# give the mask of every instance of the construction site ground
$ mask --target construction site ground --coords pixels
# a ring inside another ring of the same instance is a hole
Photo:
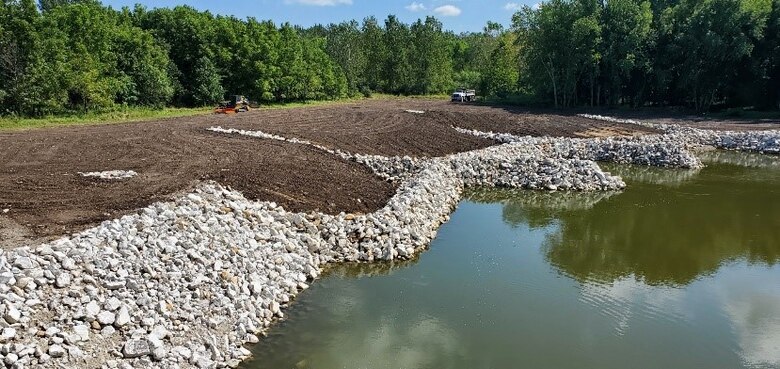
[[[439,156],[487,147],[495,142],[456,132],[452,127],[537,136],[587,137],[642,134],[654,131],[641,126],[591,120],[570,114],[454,103],[427,99],[384,99],[289,109],[263,109],[235,115],[206,115],[133,123],[64,127],[0,133],[0,247],[4,248],[36,243],[84,229],[105,220],[116,218],[157,201],[163,201],[191,189],[200,181],[213,180],[241,192],[248,198],[276,202],[291,211],[367,213],[381,208],[394,193],[394,186],[373,175],[368,168],[309,146],[272,140],[214,133],[206,129],[213,126],[262,131],[288,137],[293,137],[354,153],[394,156]],[[78,172],[132,170],[138,173],[136,177],[124,180],[103,180],[82,177]],[[776,123],[762,123],[761,127],[778,128]],[[425,111],[420,115],[406,110]],[[731,122],[729,128],[741,126]]]

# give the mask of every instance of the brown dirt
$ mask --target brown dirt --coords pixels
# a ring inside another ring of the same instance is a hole
[[[611,135],[628,135],[654,131],[641,126],[600,122],[572,115],[563,115],[546,112],[541,113],[505,107],[496,107],[451,103],[445,100],[413,99],[394,99],[390,100],[372,100],[356,103],[300,109],[296,109],[296,114],[290,114],[290,110],[255,111],[249,114],[254,119],[239,119],[230,122],[229,127],[250,130],[258,130],[283,136],[304,139],[323,145],[353,152],[384,155],[440,156],[490,146],[492,142],[456,132],[450,126],[479,130],[538,136],[588,137]],[[404,110],[421,110],[424,114],[409,113]]]
[[[628,136],[650,133],[661,133],[656,130],[633,124],[617,124],[580,117],[572,113],[564,113],[541,109],[530,110],[517,107],[500,107],[466,106],[460,106],[458,110],[470,115],[474,115],[478,118],[458,125],[463,128],[514,134],[518,135],[568,137],[585,137]]]
[[[382,207],[395,190],[392,186],[376,177],[362,165],[346,161],[311,147],[280,142],[209,133],[203,128],[226,117],[203,116],[169,121],[50,129],[0,134],[0,209],[10,209],[6,216],[30,230],[36,236],[56,235],[81,230],[100,221],[113,218],[154,202],[169,199],[171,194],[187,189],[202,180],[214,180],[242,192],[249,198],[276,201],[292,211],[318,210],[328,212],[370,212]],[[128,180],[112,181],[82,178],[77,172],[115,170],[135,170],[140,176]]]
[[[450,126],[532,135],[579,136],[614,134],[632,134],[647,130],[636,126],[607,124],[571,116],[529,113],[508,109],[449,103],[445,101],[410,99],[391,99],[302,108],[261,110],[233,116],[208,115],[167,119],[152,122],[66,127],[0,133],[0,247],[10,247],[84,229],[106,219],[112,219],[154,202],[165,200],[203,180],[214,180],[242,192],[250,199],[274,201],[293,211],[370,212],[382,207],[394,192],[394,187],[376,177],[362,165],[346,161],[308,146],[207,132],[209,126],[257,129],[289,137],[297,137],[350,152],[389,155],[437,156],[490,146],[493,142],[455,132]],[[85,179],[76,172],[134,169],[140,175],[129,180],[113,181]],[[404,109],[423,110],[425,114],[406,113]]]

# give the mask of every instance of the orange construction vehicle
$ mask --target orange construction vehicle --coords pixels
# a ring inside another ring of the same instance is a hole
[[[233,95],[229,101],[224,101],[220,103],[218,107],[215,108],[214,113],[217,114],[233,114],[241,112],[248,112],[250,109],[250,103],[244,96],[240,95]]]

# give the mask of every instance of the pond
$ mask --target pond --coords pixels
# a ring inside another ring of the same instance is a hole
[[[609,170],[624,177],[630,187],[621,193],[576,194],[494,190],[469,192],[427,252],[406,263],[335,266],[298,299],[286,313],[288,319],[272,328],[270,335],[252,349],[256,356],[245,368],[471,368],[780,368],[780,160],[771,157],[720,152],[707,154],[708,167],[697,172],[609,165]]]

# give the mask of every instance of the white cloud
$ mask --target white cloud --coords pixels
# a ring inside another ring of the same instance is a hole
[[[463,12],[459,8],[452,5],[445,5],[436,8],[433,10],[437,15],[445,17],[451,17],[458,16]]]
[[[410,11],[415,12],[427,10],[423,3],[413,2],[411,4],[406,6],[405,8]]]
[[[512,2],[508,3],[504,6],[505,11],[506,10],[513,11],[518,11],[522,9],[523,5],[518,3]]]
[[[351,5],[353,0],[285,0],[285,3],[290,4],[298,4],[316,6],[326,6],[347,5]]]

